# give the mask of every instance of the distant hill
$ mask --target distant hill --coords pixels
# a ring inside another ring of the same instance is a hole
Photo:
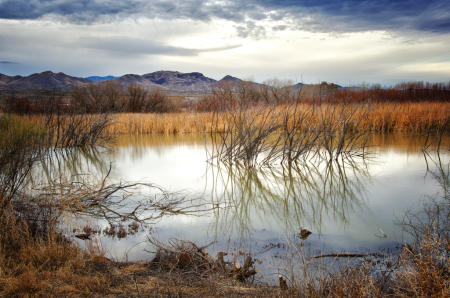
[[[24,77],[20,76],[9,76],[0,74],[0,89],[5,90],[51,90],[55,89],[60,90],[68,90],[72,85],[77,84],[81,84],[88,83],[91,81],[84,78],[80,78],[69,76],[61,72],[57,73],[54,73],[50,71],[44,71],[46,72],[32,74],[32,75]]]
[[[142,75],[133,74],[129,74],[119,77],[108,76],[104,77],[92,76],[88,78],[81,78],[69,76],[63,73],[54,73],[50,71],[34,74],[25,77],[19,76],[8,76],[0,73],[0,90],[51,90],[55,89],[62,90],[68,90],[73,84],[83,84],[91,82],[103,82],[107,80],[113,80],[127,85],[132,82],[147,89],[153,89],[157,87],[163,88],[164,90],[176,92],[202,92],[209,91],[216,82],[216,80],[209,78],[198,72],[184,73],[173,71],[159,71]]]
[[[0,90],[15,90],[19,91],[26,90],[70,90],[71,86],[77,84],[83,84],[95,82],[104,82],[108,80],[115,81],[124,85],[132,83],[139,85],[149,90],[157,88],[161,88],[168,92],[175,94],[180,93],[199,93],[210,92],[212,87],[218,84],[225,83],[233,83],[231,84],[245,83],[254,84],[256,87],[261,85],[257,83],[244,81],[238,78],[228,75],[217,81],[211,78],[209,78],[198,72],[187,73],[183,73],[175,71],[159,71],[142,75],[132,74],[127,74],[120,77],[107,76],[105,77],[93,76],[85,78],[72,77],[61,72],[55,73],[48,71],[40,73],[36,73],[29,76],[8,76],[0,73]],[[299,83],[292,86],[296,91],[302,89],[307,93],[315,92],[319,85],[308,85]],[[338,89],[343,87],[335,85]]]
[[[202,74],[197,72],[187,73],[183,73],[172,71],[158,71],[156,72],[142,75],[143,78],[147,80],[163,87],[169,90],[180,91],[188,91],[203,92],[206,90],[210,90],[212,86],[216,83],[216,80],[206,77]]]
[[[121,78],[115,79],[115,80],[120,82],[125,85],[129,85],[131,83],[142,86],[143,88],[151,90],[161,86],[147,79],[142,76],[135,74],[129,74],[125,75],[120,77]]]
[[[238,78],[228,75],[227,75],[220,80],[217,82],[234,82],[232,83],[242,82],[242,80]]]
[[[120,77],[110,76],[106,76],[102,77],[98,76],[92,76],[85,78],[91,81],[97,82],[98,81],[104,81],[114,79],[116,79]]]

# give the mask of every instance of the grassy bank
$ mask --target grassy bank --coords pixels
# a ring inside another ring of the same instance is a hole
[[[86,251],[79,248],[76,244],[65,241],[48,241],[23,246],[17,253],[15,258],[8,258],[4,256],[0,259],[1,272],[0,279],[0,297],[7,297],[224,297],[275,297],[280,291],[275,288],[258,287],[244,284],[233,280],[224,280],[203,278],[197,275],[189,274],[173,271],[160,271],[151,261],[131,262],[126,263],[113,261],[104,257],[104,252],[98,247],[92,246]]]
[[[189,261],[194,253],[184,250],[173,251],[176,258],[164,259],[166,266],[162,267],[153,260],[147,260],[136,262],[118,262],[106,258],[101,247],[92,241],[87,250],[82,250],[73,242],[66,240],[43,241],[23,244],[12,257],[4,254],[1,259],[0,297],[448,297],[450,293],[448,258],[450,244],[448,236],[440,238],[430,234],[425,234],[421,241],[413,245],[406,245],[400,254],[383,257],[376,254],[363,254],[357,258],[332,254],[328,260],[310,258],[306,248],[289,246],[283,256],[280,283],[273,286],[255,285],[232,278],[222,278],[215,272],[201,272],[197,269],[206,264],[194,264]]]

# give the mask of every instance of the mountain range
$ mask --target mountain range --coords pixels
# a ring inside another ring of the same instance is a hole
[[[198,72],[184,73],[173,71],[159,71],[142,75],[133,74],[129,74],[119,77],[94,77],[82,78],[69,76],[61,72],[55,73],[46,70],[45,72],[33,74],[25,77],[21,76],[8,76],[0,73],[0,90],[14,90],[18,91],[33,90],[69,90],[72,85],[89,83],[95,81],[113,80],[121,83],[127,85],[132,82],[147,89],[152,89],[159,87],[172,92],[208,92],[217,81],[211,78],[206,77],[202,74]],[[230,76],[226,76],[221,80],[230,80],[235,81],[239,79]]]
[[[67,91],[71,89],[71,86],[76,85],[97,82],[113,81],[126,86],[131,83],[141,86],[149,90],[157,88],[161,88],[165,91],[174,95],[179,95],[187,93],[193,93],[198,94],[211,92],[211,88],[215,85],[219,83],[235,84],[243,81],[235,77],[228,75],[218,81],[207,77],[198,72],[187,73],[183,73],[175,71],[159,71],[142,75],[132,74],[127,74],[120,77],[106,76],[108,77],[100,77],[96,76],[85,78],[75,77],[67,75],[61,72],[55,73],[48,71],[27,76],[8,76],[0,73],[0,90],[5,91],[25,91],[50,90]],[[317,92],[318,85],[306,85],[299,83],[291,86],[294,91],[302,89],[307,94]],[[349,88],[336,85],[332,85],[340,89],[344,89]],[[257,82],[252,84],[260,86]]]
[[[101,77],[99,76],[91,76],[86,78],[87,79],[95,82],[100,81],[104,81],[114,79],[116,79],[120,77],[108,76]]]
[[[19,91],[24,90],[51,90],[56,89],[60,90],[69,89],[71,85],[76,84],[90,83],[90,80],[84,78],[80,78],[69,76],[61,72],[57,73],[54,73],[50,71],[44,71],[46,72],[32,74],[32,75],[24,77],[20,76],[8,76],[0,73],[0,90],[15,90]]]

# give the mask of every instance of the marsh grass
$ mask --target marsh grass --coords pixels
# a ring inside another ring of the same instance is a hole
[[[364,113],[364,119],[353,129],[358,130],[364,130],[376,132],[401,132],[424,133],[432,129],[442,126],[444,120],[449,118],[449,107],[447,103],[439,102],[424,102],[420,103],[372,103],[368,109]],[[174,133],[198,133],[216,131],[223,131],[225,123],[229,120],[226,113],[218,113],[218,125],[212,125],[214,119],[213,112],[182,112],[180,113],[163,113],[159,114],[151,113],[122,113],[114,115],[114,123],[105,130],[109,134],[121,134]],[[310,110],[312,105],[306,104],[300,104],[297,108],[299,113]],[[287,107],[277,106],[274,108],[279,110],[292,108],[296,107],[287,105]],[[323,113],[327,110],[326,106],[331,107],[334,105],[324,104]],[[315,117],[324,117],[326,114],[317,113]],[[315,123],[319,119],[313,118],[310,122]],[[350,102],[349,107],[354,105],[359,106],[359,104],[351,104]]]
[[[86,250],[81,249],[74,241],[64,236],[59,229],[62,211],[86,211],[94,205],[104,203],[105,192],[114,191],[117,187],[108,190],[102,182],[100,191],[91,184],[74,190],[67,184],[44,189],[39,197],[25,192],[23,187],[30,166],[41,157],[35,154],[40,151],[20,151],[14,140],[31,141],[25,148],[41,148],[41,130],[37,129],[29,138],[27,134],[35,128],[20,125],[28,118],[8,118],[14,125],[2,124],[4,136],[10,133],[18,137],[1,138],[2,179],[9,169],[19,169],[11,179],[2,180],[0,231],[0,297],[100,297],[104,296],[119,297],[237,297],[450,297],[449,267],[450,243],[448,229],[448,167],[440,165],[440,170],[434,174],[443,188],[443,195],[438,196],[419,213],[408,213],[401,223],[405,229],[413,238],[411,243],[403,246],[401,253],[396,256],[381,259],[363,258],[352,260],[337,257],[331,260],[313,258],[299,242],[288,247],[282,270],[287,279],[286,285],[282,287],[257,287],[226,279],[220,280],[204,273],[187,274],[176,270],[155,269],[149,261],[123,263],[107,259],[99,239],[90,240]],[[393,131],[418,133],[433,138],[448,132],[448,109],[445,103],[379,103],[371,104],[351,131]],[[208,131],[218,132],[230,119],[216,112],[217,118],[213,123],[212,113],[182,113],[178,114],[119,114],[114,117],[125,117],[108,128],[108,134],[131,133],[186,133]],[[174,207],[180,202],[175,200],[173,205],[156,204],[156,208],[165,212],[184,211]],[[11,157],[25,158],[24,168],[11,167]],[[173,254],[167,254],[167,258],[159,264],[173,264]],[[29,120],[41,124],[42,118],[36,117]],[[289,120],[287,126],[293,128],[295,124]],[[305,112],[312,107],[305,105]],[[316,121],[311,116],[308,121]],[[284,109],[276,105],[275,109]],[[317,114],[322,117],[328,114]]]

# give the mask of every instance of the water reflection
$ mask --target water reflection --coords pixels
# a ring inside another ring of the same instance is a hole
[[[438,183],[442,189],[443,194],[441,195],[446,198],[449,194],[450,184],[450,164],[443,161],[443,158],[441,158],[441,154],[439,153],[434,156],[428,152],[424,152],[424,158],[426,162],[427,168],[427,174],[429,173]]]
[[[262,239],[270,242],[299,233],[299,228],[305,226],[314,233],[307,240],[312,243],[322,241],[334,248],[352,251],[364,248],[380,247],[401,240],[401,230],[392,223],[409,207],[415,204],[426,194],[433,194],[439,190],[434,177],[444,177],[438,171],[449,171],[445,168],[449,160],[448,152],[434,153],[433,147],[425,158],[421,150],[423,138],[395,134],[383,135],[372,135],[370,151],[377,154],[377,159],[342,159],[330,162],[315,160],[291,166],[279,165],[268,168],[247,168],[239,164],[227,165],[208,164],[205,147],[199,135],[147,135],[121,136],[111,149],[60,151],[52,154],[44,163],[45,179],[67,181],[84,179],[85,174],[102,177],[111,169],[111,178],[118,180],[152,182],[172,192],[182,192],[207,203],[200,213],[164,216],[160,218],[156,227],[163,238],[174,236],[181,239],[194,239],[207,243],[217,239],[225,242],[229,239]],[[135,206],[145,204],[144,197],[136,194],[128,198]],[[374,226],[381,228],[388,237],[381,239],[373,235],[381,232]],[[444,180],[446,187],[450,189],[449,175]],[[119,214],[132,208],[122,205]],[[189,206],[196,206],[198,202],[194,201]],[[142,218],[151,217],[143,213]]]
[[[108,153],[107,148],[77,148],[73,149],[64,149],[50,150],[47,155],[47,158],[43,159],[40,165],[35,171],[40,174],[38,178],[48,182],[51,181],[56,181],[60,182],[65,181],[80,181],[82,175],[90,174],[95,175],[100,174],[98,175],[106,174],[110,169],[110,164],[104,155]],[[36,175],[34,175],[36,180]]]
[[[64,212],[70,213],[78,219],[102,219],[112,226],[118,223],[130,221],[144,225],[153,224],[168,216],[179,215],[201,216],[210,209],[202,199],[186,191],[180,192],[168,191],[163,187],[147,181],[127,181],[120,177],[110,177],[112,169],[112,162],[108,162],[111,150],[104,148],[78,148],[74,149],[67,149],[49,150],[46,156],[34,170],[33,186],[34,190],[47,196],[56,199]]]
[[[327,162],[321,159],[312,160],[303,164],[282,165],[278,167],[262,168],[247,168],[240,164],[226,165],[222,164],[209,166],[207,176],[212,176],[210,196],[215,203],[229,208],[220,208],[215,210],[215,221],[211,225],[211,229],[218,235],[227,237],[236,232],[242,238],[249,237],[252,233],[253,221],[258,221],[267,226],[275,225],[283,225],[286,234],[295,233],[301,226],[308,226],[317,233],[321,232],[324,219],[337,225],[348,225],[348,214],[356,212],[361,213],[367,209],[367,198],[366,188],[371,182],[368,163],[347,158]]]
[[[427,167],[426,175],[430,175],[437,185],[438,189],[436,193],[429,193],[424,195],[423,200],[420,201],[417,209],[412,206],[401,217],[396,220],[396,224],[402,228],[409,236],[407,240],[413,250],[418,250],[423,244],[424,238],[428,238],[433,239],[435,245],[448,242],[448,237],[450,222],[450,161],[439,153],[431,154],[425,151],[424,156]],[[442,248],[441,252],[448,255],[448,249]]]

